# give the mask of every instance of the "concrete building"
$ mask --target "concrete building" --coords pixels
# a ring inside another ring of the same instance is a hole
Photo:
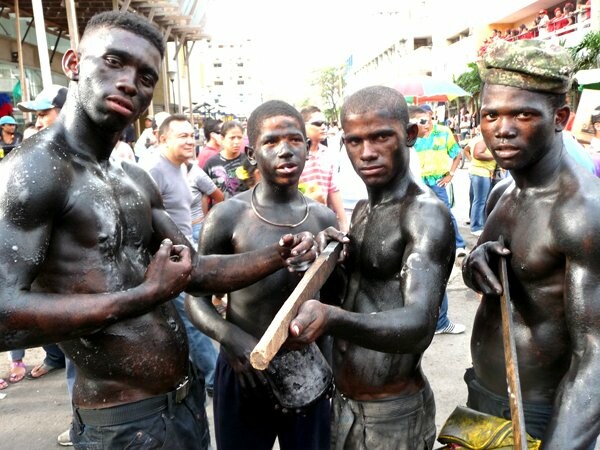
[[[260,79],[256,76],[257,72],[256,61],[253,57],[255,53],[255,42],[251,39],[245,38],[228,41],[208,39],[196,43],[196,45],[190,59],[191,75],[197,88],[194,92],[194,99],[200,98],[200,103],[194,106],[196,112],[210,111],[211,115],[221,118],[247,117],[254,108],[262,102]]]
[[[162,71],[149,112],[153,114],[160,111],[182,111],[191,105],[192,84],[189,69],[190,55],[195,42],[207,38],[204,33],[205,1],[197,0],[86,0],[0,0],[0,93],[11,97],[13,104],[20,100],[13,97],[19,96],[25,100],[35,97],[45,86],[55,83],[67,86],[67,80],[61,68],[61,60],[64,52],[70,47],[76,48],[81,34],[89,18],[98,12],[110,10],[134,11],[148,18],[162,31],[168,46]],[[175,85],[171,80],[175,78],[181,81]],[[20,119],[20,112],[15,109],[15,116]]]
[[[389,4],[387,10],[383,10],[367,26],[374,30],[381,30],[380,36],[385,36],[385,42],[371,41],[371,47],[367,50],[359,49],[351,55],[352,66],[348,70],[346,92],[352,92],[366,85],[377,84],[391,85],[402,76],[429,75],[450,80],[466,71],[468,63],[476,61],[482,48],[497,29],[503,35],[510,29],[518,29],[522,23],[529,29],[534,28],[537,15],[541,9],[547,10],[552,20],[555,7],[563,8],[568,1],[544,0],[504,0],[500,2],[484,2],[476,0],[457,0],[453,2],[445,2],[438,0],[420,0],[416,2],[403,3],[401,8]],[[576,45],[589,30],[598,30],[598,23],[593,12],[598,0],[593,0],[591,18],[584,20],[577,14],[573,14],[575,23],[555,31],[536,32],[534,37],[552,40],[568,47]],[[575,6],[575,0],[569,0]]]

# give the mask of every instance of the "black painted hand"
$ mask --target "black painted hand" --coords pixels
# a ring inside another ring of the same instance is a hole
[[[188,247],[183,245],[174,245],[169,239],[165,239],[161,244],[159,249],[154,256],[146,271],[145,278],[145,283],[149,285],[154,293],[153,296],[158,299],[165,300],[171,299],[185,289],[189,282],[192,268],[190,252]]]
[[[251,335],[246,333],[240,329],[235,330],[237,331],[231,333],[226,342],[222,342],[223,348],[229,363],[235,372],[242,389],[253,389],[260,385],[267,385],[267,380],[263,374],[251,366],[250,359],[250,354],[258,342],[256,338]]]
[[[286,347],[296,349],[316,341],[321,335],[325,333],[328,322],[328,306],[323,304],[317,300],[309,300],[301,305],[295,318],[290,322],[289,331],[289,337],[286,343]]]
[[[341,242],[343,246],[342,250],[338,259],[338,263],[343,263],[346,259],[348,254],[350,239],[347,234],[333,227],[329,227],[317,234],[316,239],[318,244],[319,252],[323,251],[327,246],[330,242],[335,241]]]
[[[510,250],[505,247],[497,241],[491,241],[482,244],[472,250],[463,262],[462,269],[464,282],[477,291],[486,295],[502,295],[502,286],[496,274],[499,256],[505,256],[510,254]]]

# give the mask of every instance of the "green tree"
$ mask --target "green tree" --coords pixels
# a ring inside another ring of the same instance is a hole
[[[332,121],[334,120],[338,121],[340,109],[343,97],[343,90],[345,86],[345,66],[339,66],[337,67],[329,67],[324,69],[316,75],[312,85],[318,87],[323,101],[323,112],[328,119]]]
[[[479,67],[476,63],[472,62],[467,64],[468,70],[454,79],[455,83],[466,91],[472,94],[471,101],[473,102],[472,111],[478,115],[479,109],[479,101],[482,81]]]
[[[591,31],[586,34],[579,44],[569,49],[575,64],[575,71],[579,70],[592,69],[600,67],[599,61],[600,53],[600,32],[596,31]]]

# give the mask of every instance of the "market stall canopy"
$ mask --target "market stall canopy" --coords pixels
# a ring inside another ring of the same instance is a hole
[[[585,88],[586,89],[600,89],[600,69],[588,69],[576,72],[575,78],[579,86],[579,90],[581,91]]]
[[[424,75],[422,76],[414,76],[404,77],[399,81],[393,84],[392,87],[402,93],[405,97],[408,103],[420,104],[428,102],[446,102],[464,96],[471,96],[471,94],[454,83],[447,80]]]

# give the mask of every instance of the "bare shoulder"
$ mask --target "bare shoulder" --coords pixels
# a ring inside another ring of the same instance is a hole
[[[576,178],[565,181],[560,185],[560,196],[553,209],[553,216],[550,222],[555,224],[559,239],[564,239],[571,244],[577,242],[600,249],[600,241],[597,237],[600,226],[600,179],[586,172],[576,173]]]
[[[402,211],[399,215],[400,225],[404,235],[412,237],[415,242],[447,241],[450,239],[454,242],[454,234],[450,214],[448,210],[441,200],[438,199],[434,192],[416,183],[399,202],[402,206]]]
[[[316,201],[306,196],[303,196],[306,200],[309,207],[310,213],[312,215],[316,218],[320,226],[324,229],[330,226],[337,226],[337,221],[335,213],[328,207],[322,203]]]
[[[507,177],[495,185],[491,191],[486,202],[486,214],[489,216],[491,212],[494,208],[500,201],[504,194],[510,192],[514,189],[515,185],[514,181],[511,177]]]
[[[431,189],[428,189],[424,186],[416,183],[408,189],[406,194],[400,201],[407,213],[404,218],[408,220],[417,220],[423,223],[429,223],[438,220],[446,219],[450,217],[448,210],[443,203],[435,194]]]
[[[217,221],[221,223],[226,220],[231,221],[238,217],[245,211],[251,208],[250,203],[250,191],[244,191],[222,202],[218,203],[212,207],[206,220]]]
[[[67,202],[69,189],[75,173],[75,169],[66,149],[66,143],[62,144],[60,137],[50,133],[41,132],[26,140],[23,144],[8,155],[0,164],[0,196],[5,212],[5,218],[15,219],[21,218],[33,226],[49,214],[54,214],[56,210],[65,206]]]
[[[133,183],[135,183],[136,187],[146,194],[152,199],[156,200],[160,199],[160,191],[156,183],[148,171],[137,164],[126,160],[119,160],[111,163],[117,168],[122,170]]]
[[[236,195],[228,199],[213,206],[203,223],[199,253],[204,254],[227,254],[234,253],[234,247],[233,243],[236,227],[243,227],[246,229],[250,226],[247,222],[248,212],[250,205],[248,191]]]

